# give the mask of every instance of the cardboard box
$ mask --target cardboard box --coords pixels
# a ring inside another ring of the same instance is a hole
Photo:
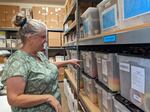
[[[0,27],[14,27],[14,26],[12,22],[12,18],[16,15],[17,12],[19,12],[19,6],[4,5],[0,5]]]
[[[4,5],[0,5],[0,14],[5,14],[5,6]]]
[[[49,46],[53,46],[56,47],[61,46],[61,34],[56,32],[49,32],[48,35],[48,44]]]
[[[19,13],[19,6],[8,6],[10,5],[7,6],[6,4],[5,9],[5,13],[9,15],[15,15],[18,11]]]

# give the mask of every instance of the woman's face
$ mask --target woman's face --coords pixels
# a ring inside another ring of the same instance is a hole
[[[40,34],[36,34],[32,37],[31,38],[31,45],[32,43],[31,47],[32,46],[34,50],[35,51],[39,52],[37,51],[43,51],[44,49],[44,44],[46,41],[46,31],[42,32],[38,33]]]

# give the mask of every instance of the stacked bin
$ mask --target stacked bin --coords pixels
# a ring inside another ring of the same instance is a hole
[[[93,79],[86,75],[82,75],[83,80],[84,84],[84,88],[83,89],[86,96],[88,96],[92,103],[93,102],[95,104],[97,104],[97,92],[95,86],[94,79]]]
[[[149,9],[150,4],[149,0],[140,1],[138,0],[131,0],[133,1],[127,0],[119,0],[119,12],[121,24],[120,22],[120,28],[122,29],[135,26],[140,25],[142,25],[146,23],[150,23],[150,18],[149,20],[150,14],[150,7]]]
[[[96,63],[95,52],[91,51],[87,51],[86,53],[85,51],[85,58],[84,62],[85,60],[84,72],[88,75],[93,78],[97,78],[97,68]]]
[[[78,59],[77,55],[77,51],[75,50],[70,50],[71,54],[71,59]]]
[[[113,97],[114,107],[114,112],[132,112],[128,109],[127,108],[127,107],[114,98]]]
[[[119,18],[118,7],[118,1],[120,0],[104,0],[98,4],[97,7],[99,11],[99,15],[101,26],[101,31],[102,29],[101,33],[102,32],[110,30],[108,31],[114,31],[118,29],[118,25],[119,21],[118,22]]]
[[[118,57],[120,73],[121,89],[121,95],[129,100],[134,104],[143,110],[145,110],[144,107],[144,103],[146,103],[150,104],[150,101],[147,100],[147,96],[149,96],[150,90],[150,86],[149,88],[150,82],[150,59],[141,58],[139,57],[123,56],[119,55]]]
[[[78,79],[79,81],[78,76],[77,72],[78,74],[77,70],[78,71],[76,68],[72,67],[72,72],[74,76],[74,78],[76,81],[76,83]],[[80,77],[80,88],[83,88],[83,83],[82,72],[79,77]]]
[[[101,112],[114,112],[113,107],[113,97],[115,94],[115,93],[108,89],[106,86],[99,82],[95,81],[95,87],[97,88],[98,96],[98,101],[99,107]]]
[[[120,87],[119,72],[119,66],[117,60],[117,54],[111,53],[103,53],[97,52],[96,55],[97,66],[98,74],[98,80],[104,84],[110,89],[113,91],[119,91]]]
[[[95,35],[100,33],[100,25],[99,18],[98,9],[94,7],[89,7],[82,15],[83,28],[84,36],[88,36]]]
[[[86,52],[84,51],[80,51],[80,60],[82,60],[80,64],[80,67],[81,71],[84,71],[84,69],[86,66],[86,60],[85,62],[86,58]]]
[[[67,56],[65,57],[67,61],[68,60],[71,59],[71,55],[70,50],[66,50]]]
[[[143,111],[127,100],[121,96],[120,95],[116,95],[113,97],[114,107],[114,112],[143,112]]]

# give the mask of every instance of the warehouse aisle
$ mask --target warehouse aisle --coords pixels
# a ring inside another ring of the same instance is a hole
[[[64,110],[61,112],[69,112],[68,104],[67,101],[66,97],[64,93],[64,86],[63,88],[64,83],[59,83],[59,85],[61,93],[62,106],[62,110]]]

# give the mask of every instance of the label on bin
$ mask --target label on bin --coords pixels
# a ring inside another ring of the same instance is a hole
[[[89,69],[90,65],[90,60],[88,56],[87,56],[86,61],[86,65]]]
[[[101,63],[101,58],[97,58],[97,63]]]
[[[144,94],[145,90],[145,69],[141,67],[133,66],[131,66],[131,88],[137,90],[139,92]]]
[[[102,59],[102,74],[106,75],[107,76],[108,75],[107,62],[106,60]]]
[[[133,97],[134,99],[141,103],[142,101],[142,99],[138,96],[134,94]]]
[[[128,72],[130,72],[130,65],[126,63],[119,63],[119,66],[120,70]]]
[[[116,42],[116,35],[111,35],[107,36],[104,36],[103,38],[103,42],[107,43],[112,42]]]

